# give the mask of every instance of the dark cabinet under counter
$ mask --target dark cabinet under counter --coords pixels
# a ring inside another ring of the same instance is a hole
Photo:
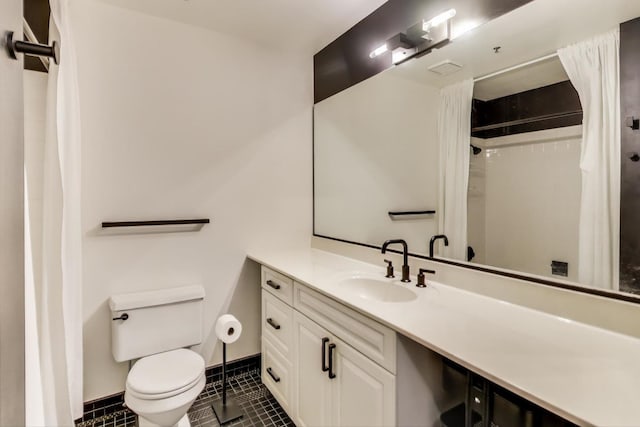
[[[576,425],[501,387],[455,363],[445,359],[444,364],[444,375],[452,378],[457,376],[456,382],[465,384],[464,390],[460,392],[459,403],[442,413],[440,417],[441,425],[445,427],[572,427]]]

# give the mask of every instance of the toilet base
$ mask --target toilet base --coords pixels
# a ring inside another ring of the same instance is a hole
[[[143,417],[139,416],[138,417],[138,426],[141,427],[163,427],[149,421]],[[187,414],[185,414],[178,422],[178,423],[171,427],[191,427],[191,425]]]

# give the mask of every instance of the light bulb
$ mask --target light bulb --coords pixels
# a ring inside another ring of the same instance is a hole
[[[386,43],[373,50],[370,54],[369,53],[370,58],[374,58],[384,53],[388,50],[388,47]]]
[[[456,9],[450,9],[440,14],[433,18],[428,21],[423,21],[423,25],[422,27],[423,31],[428,32],[430,29],[443,23],[454,17],[456,14]]]

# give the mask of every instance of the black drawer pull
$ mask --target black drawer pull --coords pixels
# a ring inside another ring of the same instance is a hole
[[[271,318],[267,318],[266,321],[267,323],[275,329],[278,330],[282,327]]]
[[[267,280],[266,284],[276,290],[278,290],[282,287],[280,285],[276,283],[271,280]]]
[[[121,316],[113,318],[112,320],[114,321],[118,320],[122,320],[124,321],[128,319],[129,317],[130,316],[126,313],[123,313]]]
[[[324,337],[322,340],[322,352],[321,350],[322,356],[322,371],[325,372],[329,370],[329,368],[326,364],[326,345],[329,341],[329,337]]]
[[[269,366],[266,371],[276,383],[279,382],[280,382],[280,377],[273,373],[271,366],[270,368]]]
[[[328,376],[331,380],[332,379],[336,378],[336,375],[333,370],[333,354],[336,347],[336,345],[332,343],[329,346],[329,366],[328,368],[329,372]]]

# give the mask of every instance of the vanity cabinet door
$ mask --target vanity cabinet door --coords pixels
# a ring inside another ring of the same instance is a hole
[[[391,426],[396,424],[395,405],[396,390],[395,383],[395,376],[378,365],[345,343],[337,339],[332,339],[336,346],[331,353],[334,377],[330,380],[332,384],[332,397],[331,407],[332,417],[331,426]]]
[[[327,351],[332,336],[324,329],[298,312],[294,312],[294,346],[297,350],[297,357],[294,394],[297,401],[295,405],[295,422],[298,427],[331,426],[331,417],[330,399],[332,382],[328,379],[328,372],[323,370],[322,351],[325,347],[325,356],[328,356]]]

